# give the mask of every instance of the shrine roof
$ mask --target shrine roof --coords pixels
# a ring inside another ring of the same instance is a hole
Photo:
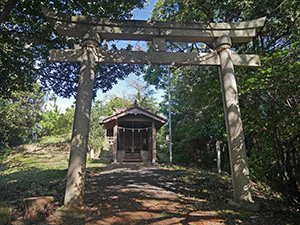
[[[116,109],[116,111],[113,115],[105,117],[100,117],[100,124],[103,125],[127,116],[132,115],[137,116],[141,115],[149,118],[154,121],[156,126],[158,129],[165,124],[168,120],[154,113],[153,113],[146,109],[140,107],[135,103],[132,107],[128,108]]]

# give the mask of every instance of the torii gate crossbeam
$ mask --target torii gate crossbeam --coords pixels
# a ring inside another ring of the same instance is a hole
[[[234,66],[255,67],[260,66],[260,58],[255,55],[240,55],[231,51],[231,44],[236,43],[247,43],[255,36],[256,30],[264,25],[265,18],[236,23],[212,23],[208,24],[140,21],[133,20],[127,21],[81,16],[73,16],[53,11],[43,8],[45,16],[56,28],[60,35],[83,37],[83,45],[81,49],[55,50],[50,50],[50,62],[80,62],[81,66],[75,112],[66,190],[64,204],[68,207],[79,207],[83,204],[84,184],[89,124],[95,63],[125,63],[148,64],[170,64],[181,65],[218,66],[220,70],[220,76],[228,142],[235,202],[252,202],[251,188],[241,116],[238,101],[238,94],[234,71]],[[107,51],[98,49],[100,38],[111,39],[152,41],[154,52],[118,51]],[[175,53],[165,52],[165,41],[188,42],[202,42],[215,46],[215,51],[211,53]]]

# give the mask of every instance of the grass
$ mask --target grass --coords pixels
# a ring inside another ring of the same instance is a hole
[[[9,154],[2,158],[0,165],[0,202],[5,202],[13,208],[15,214],[23,210],[23,204],[22,203],[24,198],[39,196],[45,196],[49,195],[54,196],[55,202],[60,206],[63,202],[63,198],[66,182],[66,177],[68,166],[68,162],[70,147],[70,143],[50,143],[46,144],[30,144],[8,149]],[[101,170],[101,167],[105,166],[106,162],[100,162],[97,160],[87,160],[87,170],[90,171]]]
[[[226,173],[219,174],[211,171],[202,170],[197,168],[190,168],[177,165],[173,165],[170,169],[177,172],[175,177],[170,177],[170,181],[175,188],[179,197],[184,196],[201,199],[204,201],[192,203],[189,210],[208,211],[214,211],[223,218],[226,218],[226,224],[298,224],[300,211],[294,207],[289,205],[282,201],[276,193],[272,193],[268,187],[262,184],[254,184],[255,201],[262,202],[262,210],[258,212],[250,212],[246,210],[237,209],[228,205],[228,201],[232,199],[232,188],[230,175]],[[53,195],[57,205],[63,204],[63,198],[66,182],[66,178],[70,145],[69,143],[50,143],[48,144],[35,144],[23,145],[16,148],[9,149],[9,154],[4,157],[0,164],[0,202],[5,202],[13,208],[13,215],[19,215],[24,212],[22,201],[26,197]],[[97,171],[101,171],[103,166],[110,162],[111,157],[111,153],[108,148],[102,152],[105,156],[103,161],[97,159],[87,160],[87,171],[91,174]],[[163,214],[169,215],[167,209]]]
[[[63,136],[60,135],[56,136],[43,136],[41,140],[40,139],[40,143],[45,144],[55,143],[59,143],[70,142],[71,140],[71,133]]]
[[[299,224],[300,218],[300,210],[296,205],[291,205],[283,200],[278,194],[271,191],[269,187],[261,183],[252,183],[253,196],[256,203],[262,204],[260,211],[253,211],[245,209],[237,208],[228,204],[228,203],[233,197],[233,193],[230,174],[223,172],[219,174],[212,171],[203,170],[198,168],[191,168],[183,166],[173,165],[171,168],[168,164],[166,167],[178,172],[178,176],[172,179],[173,184],[176,188],[176,191],[185,196],[193,198],[202,199],[200,203],[196,202],[190,207],[197,211],[212,211],[224,218],[226,224],[280,224],[284,225],[291,224]]]
[[[61,201],[62,196],[61,194],[65,184],[66,170],[68,166],[67,157],[67,143],[61,143],[59,144],[34,144],[24,145],[10,149],[10,153],[7,157],[1,164],[0,177],[1,175],[0,190],[1,188],[0,197],[0,201],[6,202],[14,208],[14,212],[21,211],[23,206],[22,203],[23,199],[29,197],[38,196],[53,195],[56,201]]]

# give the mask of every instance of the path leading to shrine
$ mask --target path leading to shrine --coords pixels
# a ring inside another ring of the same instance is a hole
[[[57,144],[36,144],[24,145],[10,150],[10,155],[7,160],[0,163],[0,197],[3,202],[10,203],[12,210],[12,224],[24,225],[28,224],[45,225],[70,224],[75,225],[94,224],[207,224],[299,224],[300,219],[298,208],[284,201],[276,192],[272,192],[270,188],[264,185],[252,182],[252,189],[255,201],[261,203],[261,209],[257,211],[239,209],[229,205],[228,201],[232,199],[233,194],[230,175],[225,172],[219,174],[214,172],[193,167],[188,167],[173,165],[172,169],[166,168],[161,164],[154,166],[150,164],[127,165],[104,165],[98,160],[88,162],[84,204],[88,206],[88,210],[84,211],[80,210],[68,216],[67,220],[61,223],[57,214],[62,207],[66,178],[67,158],[69,150],[69,144],[65,143]],[[54,211],[46,220],[30,222],[23,219],[25,213],[22,199],[30,197],[49,196],[54,196]]]
[[[87,172],[85,195],[85,204],[88,210],[79,210],[67,215],[60,223],[58,214],[62,208],[65,183],[66,161],[69,146],[65,144],[51,145],[33,145],[17,149],[13,153],[7,167],[5,182],[0,184],[0,196],[3,200],[5,195],[13,207],[12,224],[24,225],[28,224],[47,225],[70,224],[74,225],[95,224],[210,224],[280,224],[284,223],[297,224],[300,218],[298,209],[286,203],[266,186],[256,184],[252,182],[254,200],[261,203],[261,209],[257,211],[251,211],[236,208],[227,204],[233,195],[230,175],[225,172],[220,174],[202,169],[174,165],[172,169],[163,167],[161,164],[157,165],[145,164],[108,165],[103,168],[97,160],[89,165]],[[27,197],[49,196],[54,196],[54,211],[46,220],[30,222],[24,220],[24,209],[22,200]],[[58,169],[56,164],[52,166],[54,156],[56,161],[64,162]],[[35,191],[40,191],[40,195],[34,195]],[[42,164],[47,170],[40,169]],[[20,192],[21,187],[26,191]],[[9,182],[13,180],[18,180],[18,182]],[[15,168],[21,168],[19,172]]]
[[[93,211],[93,215],[85,219],[84,224],[224,224],[226,219],[216,212],[217,208],[213,210],[197,210],[202,203],[204,207],[207,198],[189,197],[181,192],[191,191],[184,185],[180,185],[179,173],[165,168],[160,168],[148,164],[132,165],[129,164],[125,165],[109,165],[106,170],[100,173],[91,175],[88,181],[88,185],[85,197],[85,203]],[[202,190],[192,190],[195,192],[202,192]]]

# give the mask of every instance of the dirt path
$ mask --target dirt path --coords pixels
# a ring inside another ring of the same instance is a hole
[[[91,175],[88,179],[85,197],[85,202],[92,211],[92,216],[84,219],[84,224],[224,224],[225,220],[214,211],[205,210],[199,211],[193,206],[201,204],[206,200],[197,198],[190,198],[180,193],[183,189],[173,184],[177,177],[176,172],[163,168],[159,168],[148,164],[132,165],[128,164],[126,165],[109,165],[106,170],[100,173]]]

